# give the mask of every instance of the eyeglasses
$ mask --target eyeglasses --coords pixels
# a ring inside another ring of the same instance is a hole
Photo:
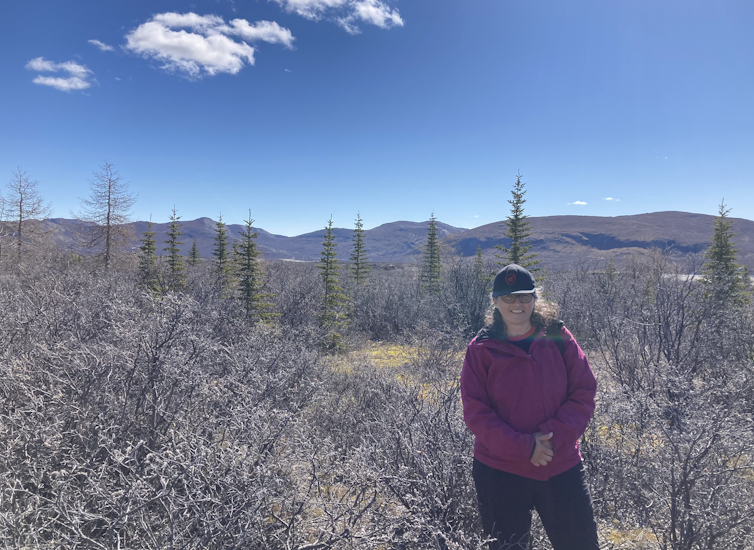
[[[517,297],[521,303],[528,303],[532,301],[534,297],[534,295],[530,293],[526,293],[524,294],[516,294],[502,295],[501,297],[504,302],[510,304],[515,302]]]

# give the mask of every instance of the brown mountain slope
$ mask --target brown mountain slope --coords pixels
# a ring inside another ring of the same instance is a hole
[[[642,254],[655,247],[680,256],[702,252],[707,248],[712,234],[713,216],[681,212],[658,212],[638,215],[611,217],[577,216],[528,217],[531,223],[533,251],[551,268],[561,268],[581,259],[602,259],[612,257],[619,263],[634,253]],[[364,237],[369,260],[375,262],[414,262],[427,235],[427,222],[412,222],[400,221],[385,224],[366,231]],[[448,251],[454,250],[464,256],[473,256],[479,244],[485,257],[494,257],[496,244],[507,244],[503,221],[466,230],[438,222],[439,233]],[[321,253],[324,229],[293,237],[273,234],[255,227],[259,234],[257,242],[265,258],[317,261]],[[195,236],[202,257],[209,258],[213,247],[215,222],[207,217],[183,222],[183,253],[187,254]],[[738,233],[735,239],[740,261],[754,271],[754,221],[733,218],[733,230]],[[54,240],[63,248],[78,250],[73,229],[80,221],[50,218],[43,223],[52,230]],[[335,228],[338,258],[347,261],[351,253],[352,228]],[[153,224],[159,253],[162,249],[168,224]],[[242,225],[228,225],[231,240],[240,237]],[[147,222],[134,222],[134,229],[140,237],[146,229]],[[134,251],[140,245],[137,239],[133,244]]]
[[[527,218],[531,225],[531,239],[532,249],[546,265],[556,268],[563,267],[580,259],[601,259],[613,257],[618,263],[634,253],[644,253],[653,248],[666,250],[678,256],[703,252],[710,242],[714,217],[708,215],[669,211],[627,216],[607,217],[585,216],[556,216]],[[505,237],[505,225],[501,222],[496,222],[445,238],[446,243],[464,255],[472,255],[481,246],[485,257],[495,255],[494,245],[510,243]],[[754,269],[754,221],[732,217],[734,231],[738,234],[735,240],[741,262]]]

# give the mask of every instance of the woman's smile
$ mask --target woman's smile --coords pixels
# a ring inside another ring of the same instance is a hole
[[[512,303],[508,303],[504,301],[502,295],[493,299],[494,306],[498,309],[505,323],[508,335],[515,336],[526,333],[531,327],[530,319],[534,308],[535,300],[523,304],[519,299]]]

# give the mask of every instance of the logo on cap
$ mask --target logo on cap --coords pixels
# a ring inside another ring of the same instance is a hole
[[[511,273],[507,274],[505,279],[507,284],[509,285],[513,285],[516,281],[516,273]]]

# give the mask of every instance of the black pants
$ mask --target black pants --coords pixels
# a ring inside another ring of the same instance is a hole
[[[485,533],[498,540],[490,545],[493,550],[512,549],[528,549],[531,523],[531,510],[537,510],[554,550],[598,550],[597,531],[583,463],[545,481],[534,480],[494,469],[474,459],[473,476],[477,492],[479,508]]]

